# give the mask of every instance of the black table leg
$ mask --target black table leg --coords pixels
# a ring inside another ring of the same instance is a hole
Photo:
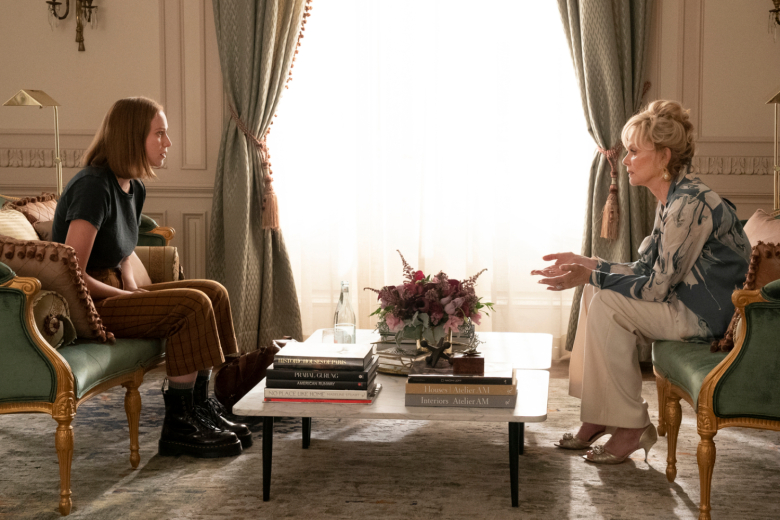
[[[518,450],[520,455],[524,454],[524,429],[525,425],[521,422],[522,423],[517,423],[519,428],[519,432],[518,437],[519,443]]]
[[[302,420],[302,449],[308,449],[309,445],[310,445],[312,420],[310,417],[303,417]]]
[[[272,460],[272,450],[274,421],[274,417],[263,417],[263,452],[262,456],[263,468],[263,501],[270,501],[271,468]]]
[[[518,507],[518,467],[519,449],[521,441],[521,427],[524,427],[524,423],[509,422],[509,445],[510,479],[510,486],[512,503],[512,507]]]

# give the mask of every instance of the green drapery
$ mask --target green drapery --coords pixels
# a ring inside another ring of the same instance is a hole
[[[302,339],[301,319],[291,266],[280,229],[262,229],[263,198],[266,194],[267,165],[263,163],[255,143],[263,140],[273,118],[289,75],[299,37],[306,0],[213,0],[215,25],[226,100],[252,135],[246,137],[233,118],[226,119],[216,170],[207,267],[208,277],[223,283],[229,292],[238,344],[243,353],[269,344],[271,340],[287,335]]]
[[[619,145],[621,131],[625,123],[639,108],[643,91],[646,50],[653,0],[557,0],[580,88],[582,101],[589,132],[600,149],[609,150]],[[655,198],[646,188],[629,186],[626,169],[618,160],[617,183],[620,214],[617,240],[601,239],[602,211],[611,185],[610,166],[605,156],[600,153],[595,157],[590,171],[587,210],[581,255],[596,256],[615,262],[625,262],[636,260],[638,247],[652,229]],[[575,291],[568,329],[566,349],[571,350],[577,326],[582,287]]]

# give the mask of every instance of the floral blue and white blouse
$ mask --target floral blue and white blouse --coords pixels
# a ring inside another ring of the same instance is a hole
[[[669,188],[666,205],[659,204],[652,234],[644,239],[639,249],[639,260],[632,263],[612,263],[599,259],[597,270],[592,273],[590,283],[597,287],[614,291],[633,299],[655,302],[668,302],[675,306],[683,305],[698,316],[702,338],[722,337],[734,312],[731,296],[734,290],[741,287],[746,277],[751,251],[751,246],[731,203],[724,200],[698,179],[685,174],[679,177]]]

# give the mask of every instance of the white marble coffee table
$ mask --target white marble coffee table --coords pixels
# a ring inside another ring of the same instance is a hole
[[[273,430],[273,417],[303,417],[303,448],[307,449],[310,443],[312,418],[393,419],[439,421],[506,422],[509,428],[510,488],[513,508],[518,506],[518,456],[523,452],[524,434],[524,422],[544,422],[547,417],[549,374],[545,369],[550,367],[552,339],[550,335],[513,333],[479,333],[479,338],[486,343],[480,346],[487,364],[501,363],[517,369],[518,400],[515,409],[438,407],[406,407],[404,403],[406,377],[378,374],[377,381],[382,384],[382,390],[372,404],[289,403],[264,402],[265,380],[261,382],[233,407],[233,414],[249,416],[263,416],[263,499],[268,502],[270,495]],[[378,341],[378,334],[371,331],[358,330],[358,342]],[[306,342],[320,342],[322,332],[316,331]]]

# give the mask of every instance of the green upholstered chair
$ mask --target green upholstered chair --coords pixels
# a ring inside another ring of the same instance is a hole
[[[716,456],[714,437],[720,429],[728,427],[743,427],[780,431],[780,386],[776,383],[780,365],[780,280],[775,280],[757,291],[737,290],[731,298],[743,320],[734,337],[734,348],[729,352],[711,353],[709,344],[668,341],[655,341],[652,351],[659,401],[659,433],[668,437],[667,478],[671,483],[676,477],[676,445],[682,415],[680,399],[687,401],[696,412],[698,433],[701,437],[697,451],[701,492],[699,520],[710,519],[710,495],[712,474]]]
[[[145,215],[141,215],[141,223],[139,227],[139,237],[137,243],[138,246],[167,246],[173,238],[175,233],[172,227],[159,227],[153,219]]]
[[[50,414],[57,423],[55,445],[59,461],[60,479],[60,514],[69,515],[71,507],[70,477],[74,437],[72,422],[80,405],[92,397],[118,385],[126,387],[125,408],[127,414],[130,434],[130,463],[134,469],[140,462],[138,434],[141,400],[138,389],[146,372],[164,360],[166,340],[117,339],[115,344],[105,344],[90,340],[78,340],[73,344],[55,350],[45,340],[36,326],[32,303],[42,286],[37,278],[19,277],[6,265],[0,262],[0,329],[3,339],[0,345],[0,414],[41,412]],[[172,236],[172,229],[168,238],[160,237],[167,242]]]

